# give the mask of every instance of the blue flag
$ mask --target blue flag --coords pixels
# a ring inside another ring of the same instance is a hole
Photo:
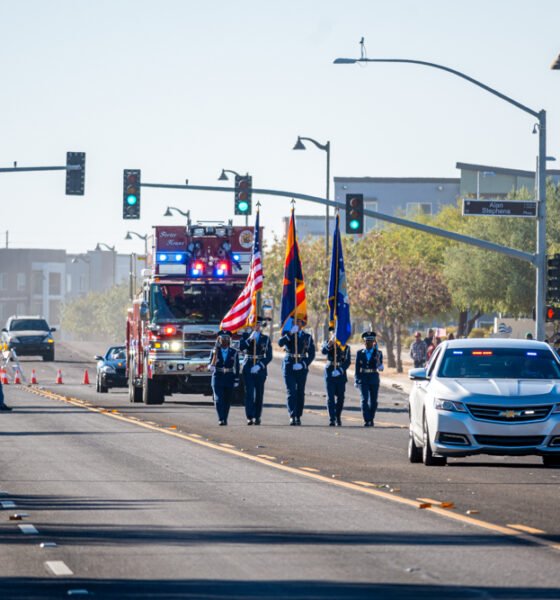
[[[350,304],[348,295],[342,245],[339,226],[339,216],[337,212],[332,251],[332,256],[328,295],[329,318],[330,326],[334,328],[336,340],[340,347],[345,348],[347,341],[351,334]]]

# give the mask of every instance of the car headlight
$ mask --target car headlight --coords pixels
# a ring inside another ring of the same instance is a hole
[[[107,373],[115,373],[115,369],[113,367],[109,365],[106,365],[101,368],[101,370],[102,372]]]
[[[560,413],[560,403],[559,403],[555,405],[552,411],[552,413]]]
[[[8,343],[18,343],[20,342],[19,338],[15,337],[12,337],[8,339]]]
[[[43,342],[50,343],[48,344],[53,344],[54,342],[54,341],[50,336],[46,336],[43,340]]]
[[[453,412],[466,412],[466,408],[461,402],[444,399],[438,398],[434,398],[434,409],[441,410]]]

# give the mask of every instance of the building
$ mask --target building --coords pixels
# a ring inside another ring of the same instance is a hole
[[[98,250],[90,251],[84,254],[67,254],[65,250],[0,248],[0,327],[4,325],[9,316],[27,314],[44,316],[52,327],[60,327],[61,306],[64,302],[93,291],[102,292],[117,284],[129,281],[131,271],[135,272],[138,279],[145,264],[145,257]]]

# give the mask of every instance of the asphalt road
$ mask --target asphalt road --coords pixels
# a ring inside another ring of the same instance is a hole
[[[355,390],[351,389],[342,428],[328,428],[322,379],[318,370],[309,376],[307,406],[302,427],[289,427],[278,364],[273,366],[267,388],[267,402],[261,427],[246,426],[242,407],[233,408],[228,428],[218,427],[212,404],[203,396],[174,396],[161,406],[131,405],[123,389],[103,395],[80,383],[86,366],[93,375],[92,362],[82,353],[60,347],[56,364],[22,360],[27,377],[35,367],[40,385],[66,397],[66,401],[39,396],[12,385],[4,391],[14,411],[0,416],[0,598],[66,597],[81,590],[102,598],[352,598],[357,597],[560,598],[560,550],[551,547],[560,542],[558,498],[560,471],[543,469],[537,457],[456,459],[443,469],[409,464],[406,459],[406,395],[384,388],[375,429],[363,429]],[[431,508],[419,511],[417,498],[430,499]],[[54,385],[57,368],[62,368],[65,385]],[[33,525],[38,533],[23,533],[19,525]],[[14,513],[25,513],[21,521],[8,520]],[[56,542],[57,547],[39,548],[42,542]],[[453,502],[453,507],[442,509],[437,502]],[[525,527],[532,535],[513,535]]]

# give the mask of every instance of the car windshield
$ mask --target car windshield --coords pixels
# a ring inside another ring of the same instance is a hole
[[[49,329],[47,322],[43,319],[19,319],[11,322],[10,327],[10,331],[40,330],[44,331],[48,331]]]
[[[109,349],[109,350],[106,355],[106,359],[109,360],[124,360],[126,357],[125,351],[125,347],[116,347]]]
[[[560,379],[560,365],[550,350],[538,350],[523,348],[483,348],[479,349],[467,348],[454,348],[446,350],[438,370],[438,378],[524,379]]]
[[[154,284],[151,291],[151,304],[152,318],[153,322],[170,321],[178,321],[189,323],[219,324],[227,312],[231,307],[241,292],[242,286],[237,284],[233,285],[204,285]]]

